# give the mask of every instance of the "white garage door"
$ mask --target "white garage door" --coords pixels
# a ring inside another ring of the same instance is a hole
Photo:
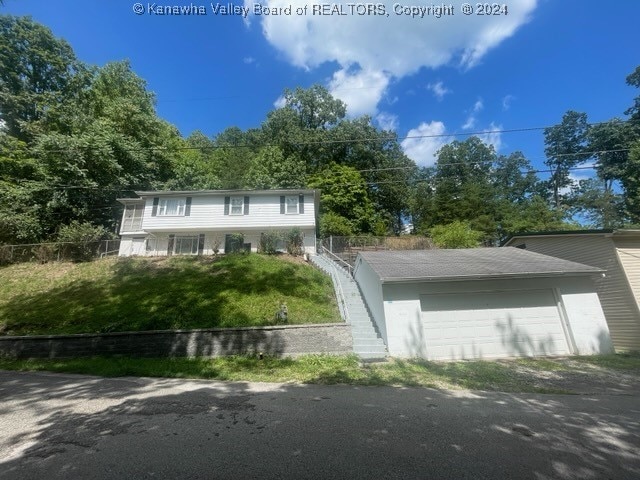
[[[421,301],[423,336],[423,351],[428,359],[492,358],[496,357],[569,354],[568,345],[553,292],[546,290],[513,291],[488,293],[468,293],[425,295],[420,297]]]

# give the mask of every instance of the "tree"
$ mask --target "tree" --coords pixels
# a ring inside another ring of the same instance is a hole
[[[346,230],[345,226],[348,224],[352,233],[356,234],[363,233],[370,233],[375,219],[373,204],[369,198],[365,182],[360,173],[352,167],[336,164],[332,164],[320,172],[310,177],[308,181],[309,187],[321,189],[321,215],[332,214],[325,218],[325,225],[329,219],[332,225],[336,225],[342,232]]]
[[[0,118],[5,122],[9,134],[23,140],[30,138],[29,125],[38,121],[49,108],[64,102],[70,95],[69,89],[72,85],[72,79],[77,71],[82,68],[69,44],[64,40],[55,38],[49,28],[35,22],[29,17],[18,17],[2,15],[0,19],[0,91]]]
[[[491,238],[495,236],[495,192],[491,180],[491,171],[496,159],[493,147],[485,145],[478,137],[471,137],[463,142],[455,141],[445,146],[438,152],[433,181],[433,206],[434,210],[433,221],[435,225],[444,225],[452,223],[457,220],[470,222],[472,228],[483,232],[486,238]]]
[[[435,245],[440,248],[447,248],[451,249],[464,248],[471,248],[478,247],[483,236],[483,232],[473,230],[468,222],[457,220],[449,224],[433,226],[430,230],[431,237]]]
[[[220,170],[219,165],[213,153],[213,142],[200,131],[196,131],[191,134],[183,143],[179,152],[174,158],[172,168],[172,176],[165,184],[163,188],[169,190],[199,190],[216,189],[221,188],[221,182],[218,175]]]
[[[565,113],[560,124],[544,129],[545,153],[546,157],[545,164],[551,169],[551,177],[549,181],[553,202],[556,209],[561,208],[561,196],[560,191],[564,188],[571,186],[570,170],[590,157],[586,147],[588,138],[589,128],[586,114],[569,110]]]
[[[630,120],[636,129],[640,129],[640,95],[634,98],[634,104],[625,111],[625,115],[630,115]],[[627,85],[635,87],[640,89],[640,65],[632,73],[627,76],[626,81]]]
[[[568,199],[568,203],[574,216],[578,215],[583,217],[589,222],[589,226],[597,228],[613,228],[622,226],[624,223],[624,203],[623,196],[615,193],[600,179],[591,178],[584,180],[580,180],[577,186],[574,187]]]
[[[259,150],[252,160],[247,176],[246,185],[250,188],[266,189],[283,188],[300,188],[305,186],[306,182],[306,173],[305,164],[294,156],[285,158],[281,150],[275,146],[267,146]]]

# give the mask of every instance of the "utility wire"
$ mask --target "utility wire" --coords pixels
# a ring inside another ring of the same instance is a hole
[[[533,127],[509,129],[499,129],[470,132],[458,132],[438,134],[412,135],[408,135],[400,137],[396,134],[386,136],[374,137],[365,137],[352,139],[324,140],[302,142],[298,142],[292,139],[288,139],[289,142],[297,146],[328,145],[373,142],[400,141],[399,140],[436,138],[448,138],[464,136],[476,136],[494,134],[500,133],[500,134],[524,132],[537,131],[548,129],[558,125],[553,125],[544,127]],[[156,152],[199,150],[204,151],[208,150],[227,149],[252,148],[277,147],[278,144],[269,143],[260,145],[240,144],[234,144],[203,146],[166,147],[162,146],[154,147],[145,147],[120,149],[120,151],[133,152],[158,151]],[[53,153],[63,153],[68,151],[68,149],[45,149],[46,152]],[[608,123],[607,121],[587,124],[589,126],[595,126]],[[631,122],[627,120],[619,122],[622,124]],[[557,156],[564,155],[577,155],[575,154],[560,154]]]

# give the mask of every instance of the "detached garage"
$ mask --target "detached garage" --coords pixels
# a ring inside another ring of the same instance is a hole
[[[515,248],[485,248],[478,249],[408,251],[363,252],[357,257],[354,275],[378,329],[386,344],[390,355],[398,357],[417,357],[433,360],[609,353],[613,351],[608,329],[592,278],[605,273],[601,269]]]

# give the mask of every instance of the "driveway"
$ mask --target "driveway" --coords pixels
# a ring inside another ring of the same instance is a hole
[[[383,387],[311,386],[292,384],[262,384],[129,378],[108,379],[60,374],[0,372],[0,479],[228,478],[232,479],[315,478],[427,478],[640,479],[640,398],[634,394],[557,395],[512,394]]]

